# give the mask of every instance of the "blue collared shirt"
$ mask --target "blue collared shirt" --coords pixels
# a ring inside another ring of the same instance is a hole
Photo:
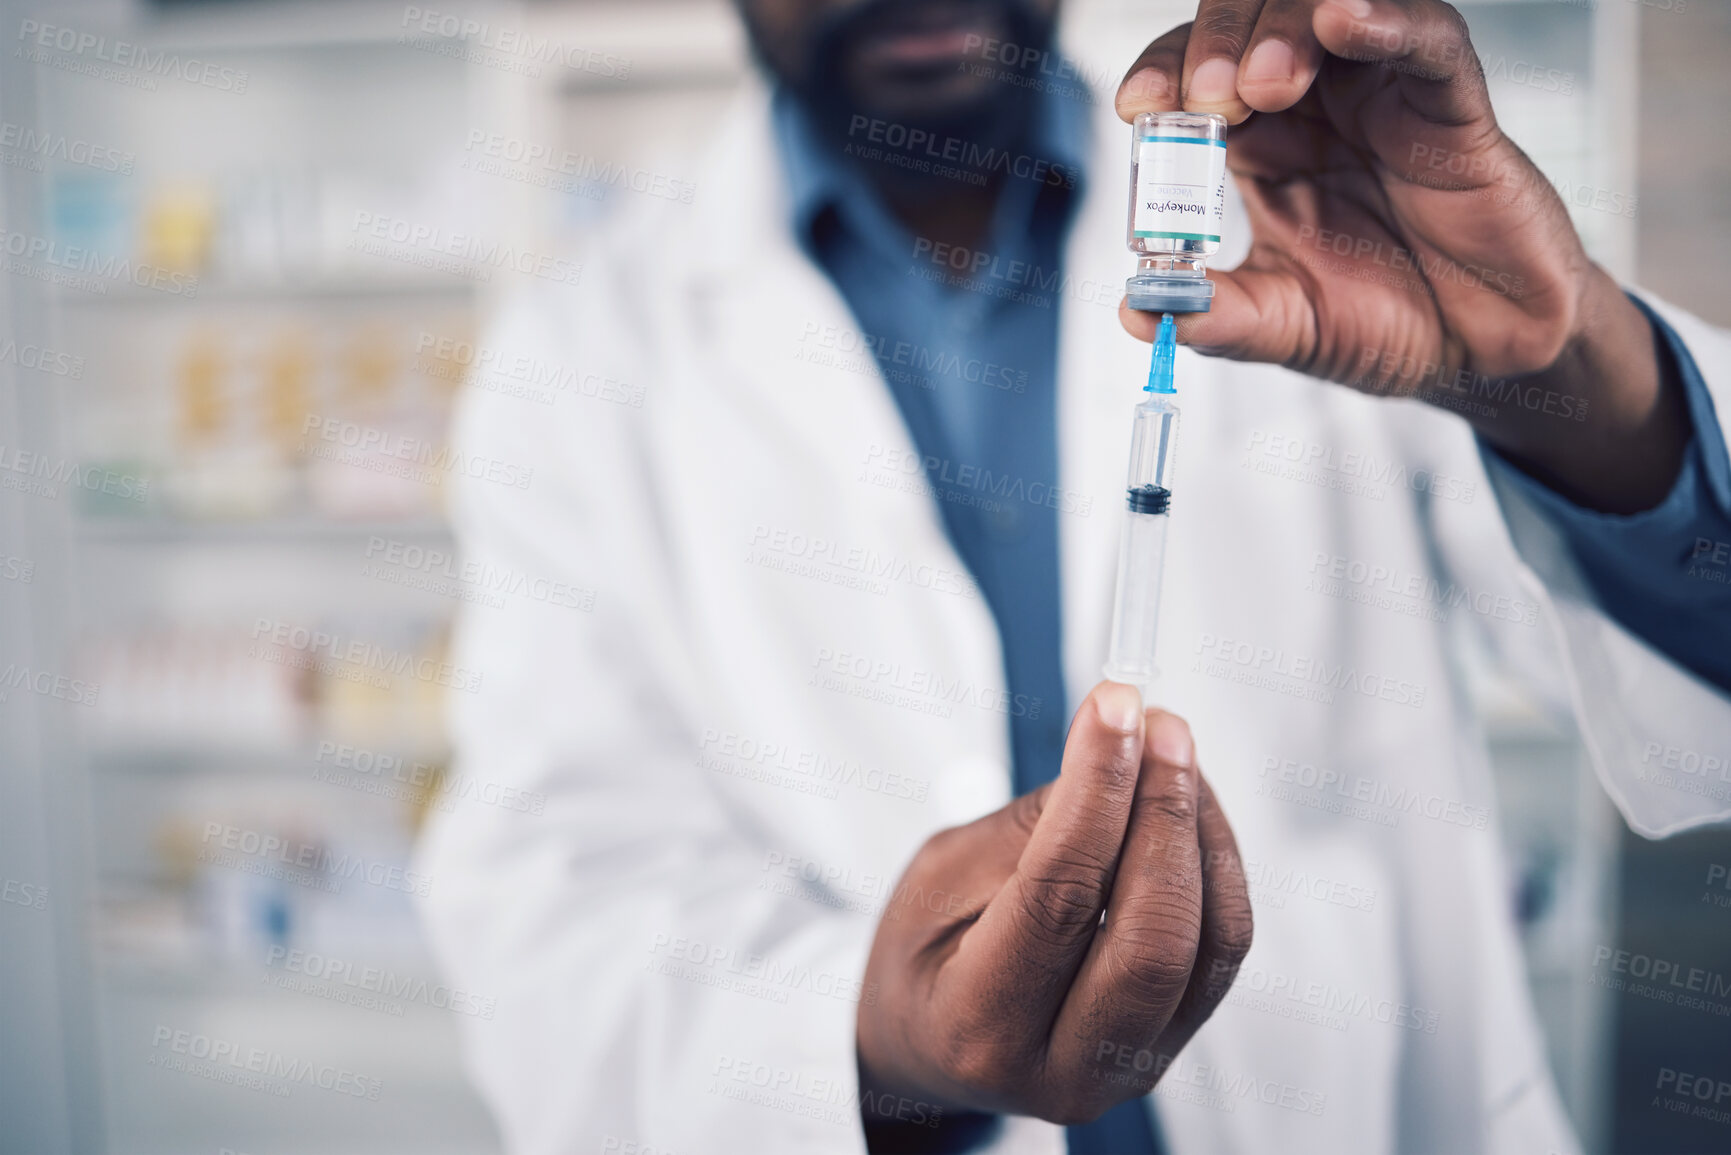
[[[1087,105],[1063,97],[1042,101],[1029,142],[1020,150],[949,149],[942,139],[908,147],[866,137],[836,144],[825,140],[785,90],[774,99],[776,125],[791,191],[796,238],[839,288],[878,361],[921,456],[949,537],[977,583],[999,626],[1010,719],[1014,780],[1019,793],[1056,776],[1069,718],[1061,673],[1058,512],[1044,497],[1057,485],[1056,396],[1059,273],[1065,234],[1081,192],[1079,175],[1089,136]],[[984,184],[996,169],[1006,174],[987,235],[971,250],[916,236],[884,207],[866,179],[870,164],[941,164],[952,179]]]

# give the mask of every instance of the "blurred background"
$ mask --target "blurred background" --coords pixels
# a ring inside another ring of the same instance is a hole
[[[750,65],[726,0],[409,5],[348,0],[71,0],[0,6],[0,882],[0,1152],[491,1153],[499,1140],[463,1075],[455,1036],[461,1015],[488,1015],[486,999],[440,988],[412,914],[411,844],[427,808],[522,804],[447,773],[440,704],[463,680],[440,666],[456,608],[497,595],[464,576],[444,519],[450,401],[461,387],[515,392],[530,404],[643,403],[626,385],[588,376],[543,389],[477,351],[490,306],[522,276],[509,251],[561,276],[581,240],[645,197],[692,204],[703,130]],[[1731,1152],[1731,1125],[1688,1116],[1653,1091],[1661,1067],[1731,1076],[1731,1025],[1592,985],[1593,953],[1608,946],[1722,970],[1731,955],[1731,837],[1709,831],[1654,845],[1627,836],[1583,767],[1578,744],[1488,671],[1473,673],[1498,761],[1511,872],[1508,889],[1564,1099],[1591,1152]],[[1593,253],[1609,267],[1720,324],[1731,324],[1730,4],[1725,0],[1468,0],[1463,4],[1505,127],[1558,185]],[[1089,78],[1117,78],[1138,46],[1189,14],[1166,0],[1070,0],[1065,42]],[[225,1083],[162,1060],[228,1046],[339,1072],[332,1087]]]

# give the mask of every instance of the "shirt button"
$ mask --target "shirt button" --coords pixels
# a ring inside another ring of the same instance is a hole
[[[954,328],[964,334],[973,334],[980,329],[985,318],[986,308],[984,302],[970,302],[967,306],[957,309],[952,319]]]
[[[1014,540],[1021,536],[1024,524],[1024,518],[1021,510],[1011,503],[998,501],[991,506],[985,509],[983,519],[987,528],[993,536],[1003,540]]]

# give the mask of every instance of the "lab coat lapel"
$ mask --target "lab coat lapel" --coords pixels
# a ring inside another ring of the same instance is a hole
[[[695,355],[771,446],[773,468],[835,504],[831,528],[863,519],[868,540],[856,543],[891,557],[928,560],[955,573],[965,573],[933,499],[868,483],[861,477],[869,460],[918,460],[915,444],[875,359],[839,291],[795,244],[764,91],[748,93],[730,127],[726,163],[711,172],[703,190],[714,195],[694,222],[704,243],[686,286],[692,306]],[[936,595],[903,619],[885,619],[881,644],[893,660],[986,688],[1004,685],[998,630],[984,599]],[[968,709],[957,716],[970,720],[957,730],[964,755],[949,761],[933,786],[946,822],[966,821],[1007,801],[1011,794],[1007,716]],[[830,593],[838,618],[857,609],[858,592],[837,588]],[[903,764],[929,763],[932,751],[908,749]],[[885,727],[877,737],[893,742],[900,727]]]
[[[728,163],[710,172],[704,188],[715,195],[705,203],[695,231],[706,240],[689,282],[704,351],[717,376],[756,417],[779,428],[796,451],[817,454],[823,460],[805,463],[854,500],[874,500],[871,489],[854,484],[860,462],[835,450],[861,441],[913,453],[914,445],[893,398],[844,299],[825,274],[806,257],[792,238],[784,180],[771,129],[767,94],[755,83],[729,127]],[[909,529],[943,537],[941,518],[928,502]],[[891,502],[901,521],[908,522],[906,502]]]

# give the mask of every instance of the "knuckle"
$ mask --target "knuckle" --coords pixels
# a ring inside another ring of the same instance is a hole
[[[1198,816],[1198,805],[1195,793],[1175,785],[1167,785],[1145,794],[1139,804],[1153,818],[1170,825],[1194,827]]]
[[[1013,828],[1025,835],[1031,834],[1043,813],[1045,800],[1050,790],[1043,788],[1018,796],[1008,806],[1008,816]]]
[[[1127,950],[1110,954],[1104,985],[1109,990],[1114,1013],[1151,1023],[1161,1029],[1181,1004],[1192,981],[1192,969],[1188,960],[1167,954],[1135,958]]]
[[[938,858],[944,858],[954,853],[961,838],[961,828],[949,827],[938,831],[930,836],[922,847],[920,852],[922,856],[927,855]]]
[[[965,826],[946,828],[930,835],[910,862],[904,874],[905,878],[927,877],[952,874],[960,863],[978,855],[983,851],[982,833]]]
[[[1194,942],[1187,951],[1174,942],[1171,932],[1161,935],[1127,936],[1122,945],[1122,969],[1129,982],[1144,995],[1155,998],[1176,997],[1189,983],[1194,969]]]
[[[1176,1001],[1191,982],[1198,965],[1198,938],[1192,913],[1175,910],[1166,914],[1120,921],[1112,926],[1113,948],[1109,956],[1113,964],[1113,986],[1121,999],[1133,1000],[1146,1010],[1161,1007]]]
[[[1505,338],[1505,351],[1502,360],[1510,364],[1547,366],[1553,364],[1566,348],[1568,341],[1567,325],[1561,319],[1546,319],[1551,323],[1529,324],[1520,334],[1511,334]]]
[[[1104,901],[1104,884],[1100,875],[1075,871],[1031,879],[1024,891],[1024,908],[1029,921],[1043,941],[1050,943],[1067,943],[1097,926]]]
[[[1014,1090],[1024,1065],[1000,1043],[988,1035],[982,1036],[980,1032],[958,1032],[949,1036],[938,1064],[945,1076],[960,1085],[995,1097]]]
[[[1117,847],[1099,847],[1077,840],[1067,845],[1039,870],[1037,877],[1042,883],[1066,883],[1087,889],[1097,896],[1103,894],[1109,877],[1117,866]]]
[[[1218,934],[1217,951],[1220,958],[1229,963],[1235,969],[1248,955],[1254,942],[1254,922],[1247,903],[1243,910],[1229,915],[1222,920]]]
[[[1252,26],[1252,13],[1246,9],[1230,4],[1216,4],[1199,13],[1194,26],[1195,34],[1207,40],[1242,46],[1248,39]]]
[[[1470,43],[1470,26],[1463,12],[1451,4],[1444,3],[1439,6],[1438,14],[1441,25],[1456,43]]]
[[[1120,799],[1129,797],[1135,788],[1140,772],[1138,753],[1133,740],[1128,738],[1114,749],[1103,751],[1084,760],[1082,768],[1085,775],[1094,781],[1097,787]]]
[[[1133,957],[1173,954],[1188,959],[1194,952],[1200,936],[1199,929],[1201,914],[1199,897],[1185,888],[1143,898],[1114,915],[1108,922],[1114,939],[1124,944]]]

